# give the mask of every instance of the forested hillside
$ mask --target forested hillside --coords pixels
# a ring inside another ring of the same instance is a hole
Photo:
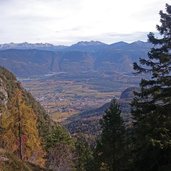
[[[71,169],[76,167],[77,160],[76,149],[76,139],[72,138],[68,132],[68,131],[58,124],[54,123],[49,117],[41,105],[33,98],[31,94],[24,90],[21,85],[16,79],[14,75],[4,68],[0,67],[0,149],[0,166],[1,170],[6,171],[12,171],[12,169],[27,171],[46,170],[50,169],[55,170],[65,170]]]

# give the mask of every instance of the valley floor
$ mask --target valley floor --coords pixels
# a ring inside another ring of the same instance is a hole
[[[114,97],[119,98],[122,91],[129,87],[135,86],[138,81],[137,77],[125,75],[120,73],[99,73],[95,72],[87,73],[82,73],[77,74],[65,73],[58,73],[46,76],[34,78],[35,79],[23,79],[21,80],[24,87],[31,92],[36,99],[40,102],[52,117],[55,121],[60,122],[64,121],[64,120],[73,115],[84,111],[97,108],[110,101]]]

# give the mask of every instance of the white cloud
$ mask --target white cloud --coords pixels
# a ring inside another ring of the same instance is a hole
[[[90,40],[94,39],[108,43],[121,40],[126,41],[133,41],[137,39],[146,40],[146,32],[155,31],[155,25],[159,23],[159,17],[158,13],[162,8],[164,11],[166,0],[90,0],[21,0],[6,0],[4,1],[0,1],[0,9],[1,13],[0,18],[1,23],[0,26],[0,43],[11,42],[22,42],[26,41],[31,42],[46,42],[70,44],[76,41],[85,40]],[[115,33],[115,36],[109,36],[111,33]]]

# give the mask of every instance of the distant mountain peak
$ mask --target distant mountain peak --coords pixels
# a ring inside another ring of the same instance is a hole
[[[71,46],[88,46],[86,45],[93,46],[102,45],[106,44],[99,41],[81,41]]]
[[[123,41],[118,42],[114,43],[113,43],[109,45],[110,47],[121,48],[129,45],[129,44]]]
[[[133,43],[146,43],[146,42],[139,40],[138,40]]]
[[[151,43],[138,40],[138,41],[133,42],[129,44],[129,45],[141,47],[145,47],[148,48],[152,46],[152,44]]]
[[[15,43],[11,42],[11,43],[0,44],[0,50],[15,49],[33,49],[48,50],[53,50],[51,51],[56,50],[63,49],[67,46],[56,46],[52,44],[48,43],[27,43],[29,42]]]
[[[120,42],[113,43],[110,45],[116,44],[114,45],[119,44],[120,44],[124,45],[129,43],[122,41],[118,41]]]
[[[143,41],[139,40],[131,43],[130,44],[143,45],[148,43],[149,42],[145,42]]]

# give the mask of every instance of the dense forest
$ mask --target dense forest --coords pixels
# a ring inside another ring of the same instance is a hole
[[[5,171],[38,171],[36,170],[68,171],[72,170],[75,171],[171,171],[171,5],[166,4],[166,12],[160,11],[160,18],[161,25],[157,25],[157,29],[160,35],[159,38],[152,33],[149,33],[148,38],[149,42],[153,44],[152,48],[148,53],[148,58],[140,59],[138,63],[134,63],[135,74],[139,74],[144,76],[139,85],[139,89],[135,89],[134,96],[131,102],[131,123],[127,124],[121,115],[121,108],[116,98],[112,100],[100,121],[100,131],[98,136],[94,139],[86,134],[80,133],[70,135],[67,129],[51,120],[50,117],[43,108],[21,85],[13,74],[3,67],[0,67],[0,170]]]

